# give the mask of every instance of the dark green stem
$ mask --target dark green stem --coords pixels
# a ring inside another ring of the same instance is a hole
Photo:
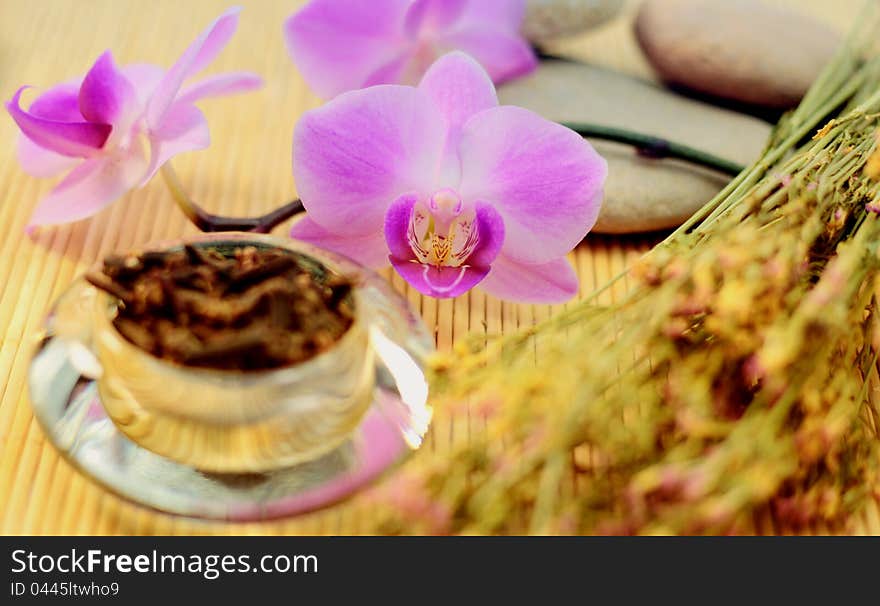
[[[657,159],[666,158],[672,158],[682,160],[732,176],[739,174],[745,167],[719,157],[682,144],[655,137],[617,128],[579,122],[562,122],[562,124],[586,138],[599,139],[626,144],[635,147],[638,153],[644,157]]]
[[[196,227],[205,232],[240,231],[246,231],[258,233],[268,233],[275,227],[290,218],[306,211],[299,198],[261,216],[240,218],[219,216],[209,213],[196,204],[186,192],[170,163],[166,163],[161,169],[162,175],[174,199],[184,213]]]

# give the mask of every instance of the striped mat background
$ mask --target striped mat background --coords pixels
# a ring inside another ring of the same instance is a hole
[[[14,155],[15,127],[9,118],[0,115],[0,521],[0,534],[248,534],[357,534],[375,512],[362,495],[336,507],[291,520],[242,525],[214,524],[160,515],[117,499],[77,473],[47,444],[31,413],[26,391],[26,375],[35,337],[48,306],[80,272],[107,253],[196,232],[173,205],[159,179],[87,221],[64,227],[40,230],[32,239],[22,232],[35,203],[50,190],[51,183],[30,178],[18,168]],[[260,214],[292,196],[296,189],[290,172],[290,134],[300,114],[319,104],[287,59],[280,33],[281,22],[299,3],[292,0],[247,0],[238,34],[210,71],[250,69],[266,77],[268,86],[257,94],[203,103],[212,129],[213,145],[209,150],[184,156],[174,164],[194,197],[212,212],[230,215]],[[0,0],[0,97],[7,100],[21,83],[44,87],[83,73],[99,53],[110,47],[119,63],[145,61],[169,65],[198,32],[226,7],[230,0]],[[450,302],[425,299],[388,274],[434,330],[438,347],[445,350],[469,331],[509,332],[552,315],[553,307],[505,304],[475,291]],[[630,5],[626,17],[598,31],[550,49],[637,75],[651,77],[629,32]],[[651,236],[619,238],[590,236],[572,255],[582,281],[582,295],[604,282],[655,243]],[[455,440],[466,440],[470,430],[467,414],[437,419],[419,457],[441,457]],[[847,29],[858,1],[775,0],[821,16],[839,30]],[[880,534],[880,511],[874,504],[848,526],[847,532]],[[768,515],[755,520],[757,533],[783,532]],[[625,283],[603,295],[606,302],[620,296]]]

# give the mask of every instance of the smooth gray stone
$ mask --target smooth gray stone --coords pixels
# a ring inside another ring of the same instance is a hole
[[[500,103],[525,107],[555,121],[579,121],[626,129],[675,141],[741,164],[747,164],[758,158],[772,127],[759,119],[677,95],[656,85],[607,70],[575,62],[547,60],[530,76],[510,82],[499,88]],[[603,141],[590,141],[610,164],[603,206],[594,231],[602,233],[628,233],[670,228],[680,224],[704,204],[729,181],[729,177],[688,163],[669,159],[655,160],[638,157],[632,147]]]
[[[532,42],[542,42],[583,32],[603,24],[617,15],[624,4],[623,0],[528,0],[526,14],[523,26],[523,34]]]
[[[826,25],[796,11],[753,0],[648,0],[641,5],[635,24],[636,37],[649,62],[665,81],[724,98],[775,108],[787,108],[796,105],[833,55],[840,42],[840,37]]]

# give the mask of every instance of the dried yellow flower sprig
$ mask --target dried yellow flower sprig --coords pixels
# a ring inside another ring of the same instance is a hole
[[[435,361],[433,386],[444,402],[497,403],[487,431],[443,459],[416,463],[385,490],[392,503],[374,530],[384,532],[521,533],[705,533],[749,532],[755,513],[769,509],[791,529],[814,523],[842,524],[880,486],[880,411],[866,393],[875,382],[880,333],[874,296],[880,271],[877,244],[880,239],[877,133],[880,108],[880,59],[875,59],[870,35],[880,24],[880,11],[873,5],[860,20],[861,25],[797,109],[779,124],[764,155],[682,228],[644,258],[629,273],[639,283],[620,304],[601,309],[588,300],[532,330],[486,343],[481,334],[450,356]]]

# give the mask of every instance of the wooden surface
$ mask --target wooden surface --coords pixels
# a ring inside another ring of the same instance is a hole
[[[196,233],[171,201],[159,179],[129,195],[95,217],[70,226],[41,230],[32,238],[22,232],[35,203],[50,190],[52,183],[24,175],[14,158],[15,127],[6,114],[0,116],[0,372],[0,534],[79,534],[308,533],[357,534],[374,511],[365,495],[329,509],[292,520],[242,525],[215,524],[160,515],[117,499],[76,472],[49,446],[31,413],[26,390],[28,363],[43,316],[51,303],[80,272],[108,252],[125,250],[147,242]],[[214,141],[209,150],[180,157],[174,164],[193,196],[211,211],[230,216],[263,213],[296,193],[290,169],[290,138],[299,115],[320,103],[308,90],[285,54],[281,33],[282,20],[298,3],[290,0],[246,1],[239,32],[210,71],[250,69],[263,75],[269,84],[263,91],[235,98],[203,102]],[[100,52],[110,47],[119,63],[146,61],[168,66],[203,27],[228,6],[226,0],[0,0],[0,96],[6,101],[21,83],[42,88],[84,73]],[[438,347],[446,349],[469,331],[510,332],[553,314],[549,306],[509,305],[474,291],[451,302],[424,299],[388,273],[434,330]],[[589,34],[550,49],[647,78],[651,75],[632,38],[626,17]],[[606,281],[654,243],[653,236],[618,238],[591,236],[572,255],[582,281],[582,295]],[[470,428],[466,413],[436,420],[420,457],[441,457],[455,440],[467,439]],[[778,1],[825,18],[838,30],[848,27],[856,2]],[[850,524],[849,532],[880,534],[880,512],[874,505]],[[759,532],[781,532],[769,518],[756,521]],[[606,301],[620,296],[623,285],[605,294]]]

